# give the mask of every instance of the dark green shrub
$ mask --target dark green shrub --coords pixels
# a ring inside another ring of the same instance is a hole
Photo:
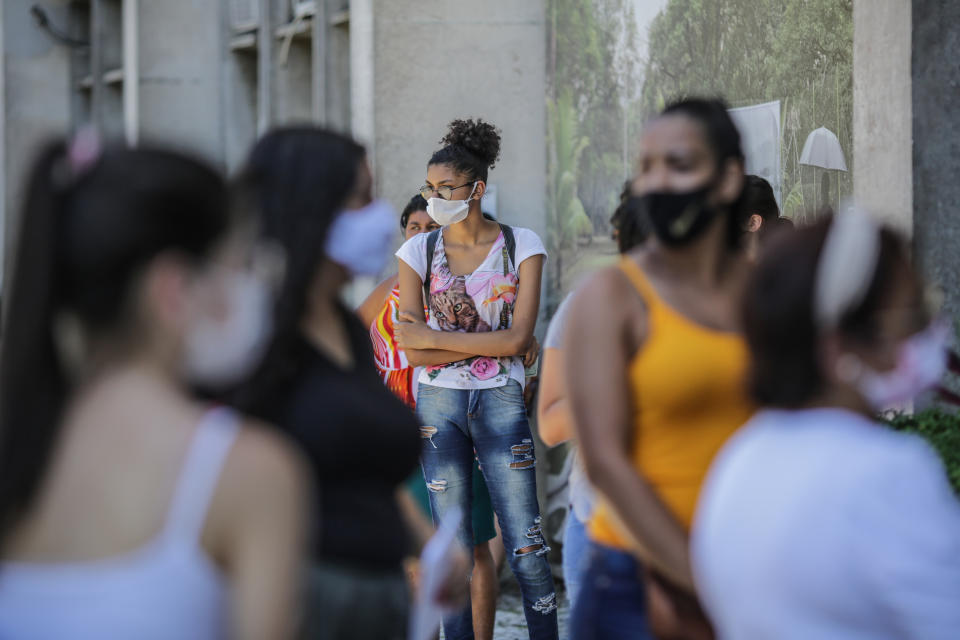
[[[895,414],[884,419],[895,430],[915,433],[923,437],[937,450],[943,461],[951,484],[960,497],[960,414],[940,408],[933,407],[913,414]]]

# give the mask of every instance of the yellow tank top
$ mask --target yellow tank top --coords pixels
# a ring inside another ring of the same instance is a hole
[[[633,435],[630,452],[636,471],[647,480],[674,515],[689,529],[700,488],[712,459],[729,436],[748,420],[753,411],[744,388],[747,359],[746,347],[741,335],[708,329],[688,319],[662,301],[637,264],[629,259],[622,259],[620,267],[641,295],[647,309],[648,330],[645,342],[629,364],[628,373],[633,409]],[[591,520],[589,530],[592,539],[608,546],[626,550],[629,546],[612,517],[610,508],[601,498]]]

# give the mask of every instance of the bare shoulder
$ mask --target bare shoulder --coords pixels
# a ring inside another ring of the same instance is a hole
[[[611,266],[594,273],[583,281],[571,297],[568,325],[576,327],[575,331],[592,335],[606,335],[617,340],[624,339],[631,352],[635,350],[643,340],[646,324],[646,307],[635,287],[621,268],[617,266]]]
[[[302,453],[297,446],[274,427],[254,420],[243,420],[240,432],[227,460],[223,472],[224,485],[235,488],[240,495],[257,494],[261,495],[303,491],[308,483],[309,467]]]
[[[398,279],[397,275],[393,275],[388,277],[378,284],[370,295],[370,298],[384,300],[392,289],[397,285]]]
[[[571,297],[571,318],[575,315],[596,315],[600,312],[614,316],[630,314],[643,307],[643,302],[633,286],[622,269],[617,266],[611,266],[600,270],[583,280]]]
[[[305,520],[310,510],[310,486],[309,467],[299,450],[275,428],[252,420],[242,420],[239,434],[225,461],[209,510],[202,538],[204,546],[221,565],[230,566],[241,542],[266,531],[272,536],[306,530]]]
[[[375,287],[372,292],[368,295],[356,310],[357,314],[365,326],[369,326],[383,307],[392,289],[398,282],[398,276],[392,276],[387,278]]]

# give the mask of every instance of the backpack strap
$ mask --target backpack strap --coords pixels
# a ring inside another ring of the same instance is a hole
[[[513,263],[515,268],[519,268],[516,264],[516,242],[513,230],[509,225],[499,224],[502,233],[504,237],[505,247],[507,250],[511,263]]]
[[[429,305],[430,291],[430,282],[432,270],[432,263],[438,239],[442,229],[436,229],[428,234],[426,241],[426,268],[423,282],[424,292],[424,299],[427,305]]]
[[[509,274],[510,263],[514,265],[514,268],[519,268],[516,264],[516,240],[512,228],[504,224],[499,224],[502,233],[504,238],[504,245],[502,249],[503,275],[505,276]],[[501,310],[499,331],[508,328],[513,309],[513,305],[505,302]]]

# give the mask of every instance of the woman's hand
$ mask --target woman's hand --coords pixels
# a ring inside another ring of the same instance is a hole
[[[533,337],[529,346],[526,351],[522,354],[524,367],[527,368],[531,367],[536,362],[540,352],[540,345],[535,336]]]
[[[452,556],[444,582],[437,596],[437,604],[450,609],[459,608],[466,604],[470,591],[470,576],[472,568],[470,558],[462,546],[457,545]]]
[[[434,348],[433,339],[434,330],[429,327],[423,320],[407,312],[400,312],[398,317],[400,322],[395,325],[394,330],[395,339],[399,347],[405,350],[426,349],[430,349]]]

